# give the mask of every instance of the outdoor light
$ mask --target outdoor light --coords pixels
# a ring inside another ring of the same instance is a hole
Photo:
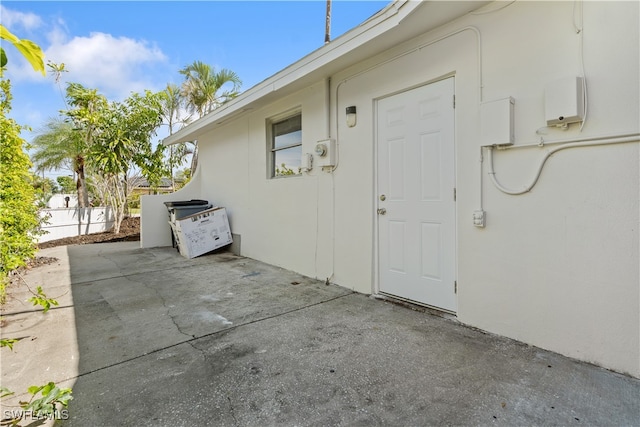
[[[356,117],[357,119],[356,110],[356,106],[350,106],[346,108],[346,122],[348,127],[354,127],[356,124]]]

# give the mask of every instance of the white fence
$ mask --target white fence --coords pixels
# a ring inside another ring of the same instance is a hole
[[[110,207],[104,207],[82,208],[75,207],[72,208],[42,209],[39,214],[47,219],[47,223],[42,226],[42,230],[48,232],[37,239],[40,243],[52,240],[95,233],[103,232],[112,228],[114,224],[114,217]]]

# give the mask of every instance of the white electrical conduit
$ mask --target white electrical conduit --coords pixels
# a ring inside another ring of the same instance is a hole
[[[574,140],[565,140],[559,145],[549,150],[542,159],[538,167],[535,175],[530,184],[521,190],[510,190],[501,185],[496,178],[493,163],[493,150],[497,146],[488,146],[488,152],[489,174],[495,187],[502,192],[511,195],[520,195],[529,192],[536,184],[541,174],[543,167],[550,156],[557,152],[565,149],[581,147],[627,143],[640,141],[640,133],[629,134],[610,137],[602,137],[582,138]],[[512,147],[517,148],[518,146]]]

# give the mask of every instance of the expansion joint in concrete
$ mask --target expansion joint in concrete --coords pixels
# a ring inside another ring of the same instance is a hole
[[[196,341],[205,338],[214,336],[223,333],[227,333],[232,330],[287,315],[288,314],[300,311],[316,306],[324,304],[346,297],[356,294],[356,292],[350,292],[345,294],[307,305],[269,316],[257,319],[199,336],[192,336],[181,331],[182,334],[190,337],[189,339],[159,348],[140,355],[105,366],[94,369],[93,370],[78,374],[76,378],[83,377],[107,369],[125,364],[147,356],[186,344],[198,351],[206,358],[206,355],[203,349],[199,349],[195,344]]]

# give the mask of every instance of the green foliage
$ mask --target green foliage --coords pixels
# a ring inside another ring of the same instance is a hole
[[[4,299],[5,287],[9,272],[25,264],[27,260],[34,257],[36,252],[36,237],[39,233],[40,219],[35,202],[35,191],[31,184],[30,161],[24,150],[25,142],[19,135],[22,128],[13,120],[7,117],[11,104],[10,83],[6,80],[0,80],[0,256],[0,299]]]
[[[139,209],[140,207],[140,194],[136,193],[137,194],[132,194],[129,200],[128,204],[129,208],[134,209]]]
[[[34,257],[36,250],[35,238],[39,232],[41,221],[35,203],[34,189],[30,182],[31,176],[30,170],[31,162],[24,150],[25,142],[19,135],[22,127],[7,116],[11,108],[10,81],[0,79],[0,300],[4,301],[6,284],[9,272],[25,264],[27,260]],[[67,406],[72,397],[70,388],[59,388],[52,381],[43,386],[32,386],[27,390],[32,396],[28,402],[20,402],[23,414],[7,421],[3,415],[3,425],[8,421],[13,425],[17,425],[26,413],[57,418],[56,405]],[[0,38],[11,42],[31,64],[36,71],[40,71],[44,74],[44,56],[39,46],[29,40],[20,40],[8,31],[4,26],[0,25]],[[47,297],[39,286],[38,292],[29,300],[44,307],[44,312],[48,311],[51,305],[58,305],[57,301]],[[18,339],[7,338],[0,340],[0,347],[7,347],[12,350]],[[4,51],[0,45],[0,78],[8,60]],[[11,390],[0,386],[0,399],[14,394]]]
[[[32,158],[39,170],[56,170],[65,169],[74,172],[78,177],[78,181],[73,187],[71,191],[77,193],[79,203],[82,207],[88,205],[88,195],[84,178],[87,147],[84,138],[85,134],[75,128],[73,124],[58,118],[49,120],[44,128],[32,142],[34,148]]]
[[[201,117],[217,108],[237,96],[242,83],[238,75],[234,72],[228,69],[223,69],[217,71],[209,65],[200,61],[194,61],[193,63],[185,67],[179,71],[185,78],[181,88],[182,96],[185,99],[188,110],[196,113]]]
[[[58,193],[59,189],[56,181],[48,177],[43,177],[37,174],[32,174],[32,179],[31,184],[36,192],[40,192],[42,194],[51,194]]]
[[[99,131],[100,123],[109,107],[108,100],[95,89],[88,89],[77,83],[71,83],[67,85],[66,94],[67,103],[71,108],[62,112],[66,117],[65,121],[70,128],[73,134],[67,137],[62,146],[68,148],[66,159],[72,159],[73,169],[77,177],[77,183],[78,203],[80,207],[89,207],[89,189],[86,182],[85,169],[88,154],[94,142],[94,137]]]
[[[48,298],[44,292],[41,286],[37,286],[37,292],[32,297],[27,300],[33,303],[34,306],[39,305],[43,307],[43,313],[45,313],[50,309],[52,305],[57,306],[59,305],[58,301],[52,298]]]
[[[152,188],[157,187],[167,170],[164,160],[164,145],[159,145],[154,149],[150,138],[161,124],[162,102],[162,94],[147,91],[142,95],[135,93],[121,103],[113,102],[103,109],[95,122],[95,130],[87,159],[89,165],[96,174],[96,180],[99,181],[108,204],[113,210],[115,218],[114,232],[118,233],[130,195],[127,180],[131,171],[138,170],[147,180]]]
[[[32,397],[27,401],[19,401],[21,411],[16,411],[13,418],[5,418],[6,415],[10,415],[12,411],[4,411],[2,425],[10,424],[14,426],[21,422],[22,418],[29,417],[41,420],[44,419],[59,419],[61,415],[57,406],[68,407],[69,401],[73,399],[71,388],[60,388],[53,381],[41,386],[32,386],[28,388],[28,392]],[[0,397],[6,397],[15,393],[4,387],[0,387]]]
[[[60,388],[52,382],[50,382],[42,386],[32,386],[28,388],[28,391],[32,396],[29,402],[21,402],[22,408],[26,411],[32,411],[38,414],[46,415],[54,413],[56,404],[60,404],[65,407],[68,406],[68,402],[73,399],[72,394],[72,390],[69,388]],[[33,399],[40,393],[41,397],[37,399]]]
[[[15,393],[5,387],[0,386],[0,398],[5,398],[3,397],[9,396],[14,394]]]
[[[56,182],[50,178],[41,176],[37,174],[32,174],[31,179],[31,184],[34,189],[36,197],[36,203],[39,208],[45,208],[47,203],[51,198],[53,194],[57,193],[59,189]]]
[[[7,339],[0,339],[0,347],[7,347],[11,350],[13,350],[13,344],[19,341],[20,340],[16,339],[9,338]]]
[[[298,175],[302,173],[302,171],[301,167],[298,167],[298,171],[297,172],[290,168],[286,167],[285,163],[282,163],[280,167],[276,166],[275,169],[275,176],[283,176]]]
[[[60,188],[60,192],[65,194],[72,193],[76,190],[76,184],[72,177],[68,176],[57,176],[56,180]]]
[[[181,89],[181,95],[188,111],[193,113],[197,113],[198,117],[202,117],[224,104],[238,96],[242,82],[236,73],[228,69],[223,69],[217,71],[209,65],[200,61],[195,61],[178,72],[185,76]],[[191,161],[191,166],[192,174],[195,173],[198,160],[198,146],[197,141],[191,141],[193,147]]]
[[[185,168],[176,173],[174,179],[175,184],[174,185],[174,189],[177,190],[183,187],[190,181],[192,176],[191,173],[191,169],[189,168]]]
[[[35,71],[38,71],[45,75],[44,60],[44,54],[39,46],[30,40],[20,39],[14,35],[0,23],[0,38],[8,41],[13,44],[16,49],[23,55],[32,66]],[[2,72],[8,61],[4,50],[0,45],[0,76],[2,76]]]
[[[49,69],[50,73],[54,76],[54,81],[55,81],[57,85],[60,81],[62,74],[68,72],[66,68],[64,63],[57,64],[52,62],[53,61],[48,61],[46,66],[50,68]]]
[[[36,419],[37,425],[41,425],[41,420],[46,419],[59,419],[66,418],[65,414],[60,411],[59,407],[67,408],[69,401],[73,399],[71,388],[60,388],[53,381],[41,386],[32,386],[28,388],[28,392],[32,397],[27,401],[19,401],[21,411],[9,411],[5,410],[3,414],[2,425],[9,425],[16,426],[24,419]],[[0,387],[0,399],[14,394],[14,392],[5,387]],[[35,425],[33,422],[28,425]]]
[[[77,171],[79,158],[83,153],[85,148],[82,134],[75,129],[73,124],[58,118],[56,119],[50,119],[39,132],[32,142],[33,150],[32,160],[39,170],[43,171],[65,169],[71,171]]]

